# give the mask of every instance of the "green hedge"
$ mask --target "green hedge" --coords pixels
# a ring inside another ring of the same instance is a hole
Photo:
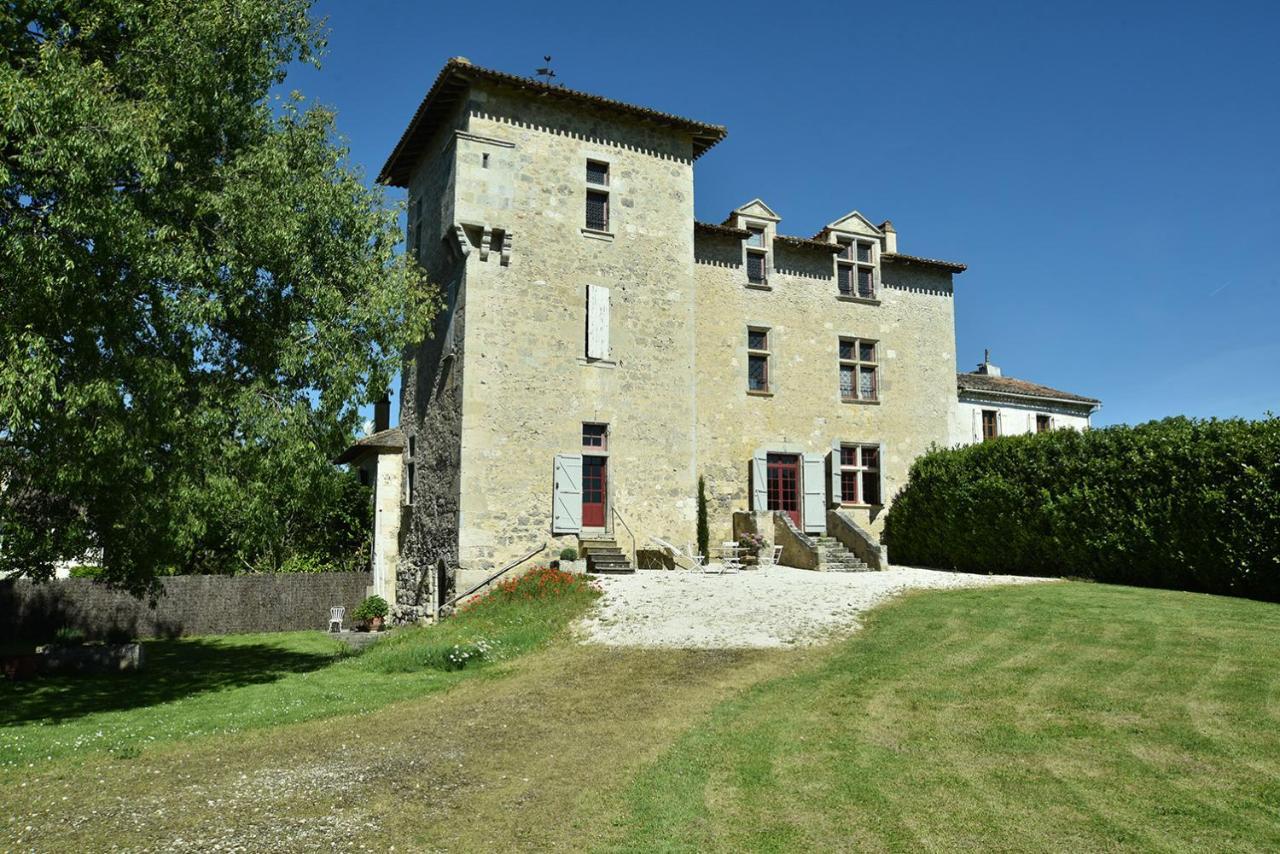
[[[981,572],[1081,577],[1116,583],[1220,593],[1280,601],[1280,417],[1260,421],[1168,419],[1132,427],[1113,427],[1081,433],[1070,430],[1003,438],[964,448],[932,451],[914,462],[906,487],[896,497],[886,519],[884,539],[894,563]]]

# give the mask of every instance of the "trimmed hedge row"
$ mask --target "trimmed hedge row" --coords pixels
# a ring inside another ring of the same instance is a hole
[[[1080,577],[1125,584],[1209,592],[1280,601],[1280,419],[1200,421],[1178,417],[1131,427],[1112,427],[1081,433],[1069,430],[1003,438],[964,448],[931,451],[913,463],[907,485],[896,497],[885,521],[884,540],[894,563],[968,571]]]

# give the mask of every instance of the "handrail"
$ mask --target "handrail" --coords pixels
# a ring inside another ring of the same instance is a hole
[[[632,565],[634,569],[639,569],[637,560],[636,541],[634,534],[625,520],[618,512],[615,507],[611,505],[610,508],[613,518],[622,523],[623,526],[631,537],[632,547]]]
[[[548,544],[544,543],[543,545],[494,573],[483,581],[464,592],[455,596],[440,606],[437,612],[443,612],[447,609],[452,607],[456,602],[469,596],[486,586],[507,572],[545,550]]]

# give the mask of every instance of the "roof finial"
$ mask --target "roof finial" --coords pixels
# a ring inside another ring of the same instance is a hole
[[[543,81],[546,85],[551,85],[553,80],[556,76],[555,72],[551,67],[552,55],[544,55],[545,66],[537,69],[535,72],[536,77],[545,78]]]

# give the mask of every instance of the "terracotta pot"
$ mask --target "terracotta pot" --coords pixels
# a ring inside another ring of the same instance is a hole
[[[380,616],[375,616],[370,619],[369,626],[370,631],[378,632],[383,630],[384,618]]]

